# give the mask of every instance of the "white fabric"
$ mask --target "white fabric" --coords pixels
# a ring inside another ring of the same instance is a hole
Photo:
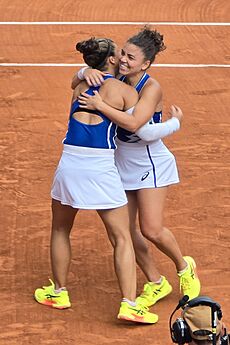
[[[130,115],[132,115],[132,114],[134,110],[135,106],[134,106],[130,108],[125,111],[127,113]]]
[[[163,138],[175,132],[175,131],[179,130],[180,126],[180,121],[175,117],[172,118],[162,123],[149,123],[149,122],[144,125],[135,132],[141,139],[147,142]]]
[[[114,162],[114,150],[102,149],[96,149],[81,147],[77,147],[69,145],[64,145],[63,152],[57,168],[55,174],[51,191],[52,199],[59,200],[62,204],[72,206],[73,208],[86,209],[105,209],[116,208],[127,204],[127,200],[121,180]]]
[[[78,79],[83,80],[85,79],[84,74],[85,70],[89,68],[88,66],[86,67],[82,67],[77,73],[77,75]]]
[[[179,182],[179,179],[177,167],[174,155],[171,153],[161,140],[154,141],[147,145],[136,143],[126,143],[116,139],[117,147],[115,151],[115,161],[125,190],[135,190],[145,188],[154,188],[168,186]]]

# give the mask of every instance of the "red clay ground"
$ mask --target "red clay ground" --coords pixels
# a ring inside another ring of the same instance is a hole
[[[72,309],[64,311],[53,310],[42,306],[33,301],[33,292],[35,288],[47,282],[50,274],[49,258],[50,214],[50,187],[54,171],[62,150],[61,141],[65,135],[71,96],[70,81],[76,69],[72,67],[0,67],[1,90],[0,97],[1,199],[0,228],[1,250],[0,254],[1,280],[1,321],[0,344],[5,345],[52,345],[96,345],[136,345],[140,343],[147,345],[166,345],[171,344],[168,328],[168,319],[179,298],[178,282],[172,262],[153,247],[154,254],[162,273],[167,276],[174,288],[173,293],[154,307],[153,311],[159,314],[159,322],[153,326],[128,326],[116,320],[120,297],[118,286],[113,270],[112,251],[103,227],[95,212],[88,211],[80,212],[72,233],[73,258],[69,278],[69,288],[72,301]],[[229,177],[230,164],[229,151],[229,68],[151,68],[150,72],[162,85],[165,96],[165,115],[170,104],[175,103],[182,107],[185,115],[182,130],[165,141],[176,155],[181,177],[180,185],[170,188],[165,215],[165,223],[174,233],[184,253],[193,255],[197,262],[202,285],[202,293],[216,299],[222,306],[225,320],[230,330],[230,292]],[[165,21],[228,22],[227,13],[230,13],[227,1],[173,1],[169,7],[167,1],[120,1],[70,1],[22,1],[16,0],[12,3],[2,0],[0,7],[0,21]],[[82,63],[74,48],[76,42],[92,35],[111,37],[121,45],[128,36],[136,32],[139,26],[96,25],[92,26],[5,26],[0,26],[1,62],[42,63]],[[164,33],[167,49],[158,59],[156,63],[229,64],[229,27],[158,26],[158,30]],[[143,274],[138,270],[138,292],[145,281]]]

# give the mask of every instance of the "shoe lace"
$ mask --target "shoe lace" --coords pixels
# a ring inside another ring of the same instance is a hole
[[[52,285],[46,286],[41,287],[45,290],[51,290],[51,292],[54,288],[54,284],[52,280],[50,278],[49,280],[51,284]]]
[[[139,302],[136,308],[138,311],[138,313],[142,314],[146,314],[149,310],[149,308],[145,306],[140,303],[139,305]]]
[[[139,300],[140,305],[142,305],[141,302],[141,300],[143,300],[143,304],[145,300],[149,298],[149,296],[147,292],[145,291],[144,290],[138,298],[138,302]]]
[[[183,291],[190,289],[191,285],[191,279],[188,278],[190,277],[182,276],[180,278],[180,292],[183,288]]]
[[[155,284],[150,286],[148,285],[146,285],[143,290],[140,296],[138,297],[146,299],[147,298],[152,295],[157,295],[161,292],[161,288],[159,284],[159,286]]]

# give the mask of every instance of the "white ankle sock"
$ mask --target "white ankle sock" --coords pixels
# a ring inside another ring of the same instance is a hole
[[[122,298],[122,301],[125,302],[126,302],[130,305],[134,307],[136,306],[136,302],[132,301],[130,301],[130,300],[126,298]]]
[[[54,292],[57,294],[63,291],[66,291],[66,287],[62,287],[58,289],[54,289]]]
[[[183,270],[179,271],[178,272],[179,275],[181,275],[186,272],[189,267],[189,264],[187,264],[187,265]]]
[[[157,281],[152,281],[152,283],[160,285],[162,282],[163,278],[161,276],[160,279]]]

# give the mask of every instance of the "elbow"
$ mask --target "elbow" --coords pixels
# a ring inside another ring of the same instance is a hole
[[[134,121],[132,121],[128,123],[126,127],[127,130],[134,133],[140,128],[140,124],[139,124]]]
[[[74,90],[76,86],[74,80],[71,84],[71,89]]]
[[[130,132],[135,133],[136,131],[139,127],[137,127],[130,125],[123,125],[123,127],[120,123],[119,126],[120,127],[121,127]]]
[[[128,125],[130,126],[126,126],[126,130],[131,131],[129,132],[135,133],[138,129],[140,127],[136,126]]]
[[[141,126],[135,125],[137,126],[132,126],[132,130],[131,131],[135,133],[140,127]]]
[[[118,122],[118,125],[123,128],[133,133],[134,133],[142,126],[138,123],[137,123],[136,119],[134,117],[130,116],[129,117],[128,119],[126,118],[121,121]],[[114,122],[116,122],[115,120]]]

